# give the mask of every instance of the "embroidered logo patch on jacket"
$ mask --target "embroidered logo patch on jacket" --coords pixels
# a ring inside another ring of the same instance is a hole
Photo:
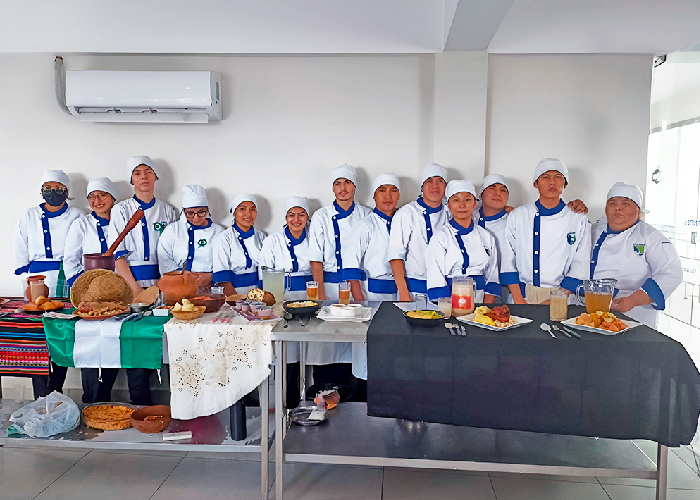
[[[567,240],[568,244],[573,245],[576,241],[576,236],[575,232],[569,232],[567,235]]]
[[[154,222],[153,225],[154,230],[160,233],[164,232],[163,231],[167,225],[167,223],[165,222]]]
[[[645,245],[643,244],[633,244],[633,248],[635,253],[640,256],[644,255],[645,247]]]
[[[199,239],[198,242],[198,247],[201,247],[199,248],[206,246],[207,242],[207,240],[205,239]]]

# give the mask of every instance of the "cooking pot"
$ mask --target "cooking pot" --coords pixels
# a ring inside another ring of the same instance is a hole
[[[86,254],[83,256],[84,266],[84,270],[101,269],[106,269],[111,271],[115,271],[115,263],[114,252],[119,245],[130,231],[135,228],[138,223],[144,216],[144,211],[140,208],[131,217],[118,237],[104,254]]]

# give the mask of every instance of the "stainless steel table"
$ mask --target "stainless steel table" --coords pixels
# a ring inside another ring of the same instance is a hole
[[[440,424],[410,422],[389,418],[368,417],[365,403],[344,403],[332,410],[328,421],[316,427],[291,426],[284,403],[285,388],[286,342],[322,341],[327,342],[365,342],[369,323],[328,323],[313,317],[305,327],[295,320],[275,325],[270,337],[275,344],[275,471],[276,499],[283,500],[283,463],[287,462],[402,467],[580,476],[625,477],[657,480],[656,500],[665,500],[666,494],[668,448],[658,444],[656,464],[631,441],[463,427]],[[300,372],[304,383],[305,349],[301,349]]]

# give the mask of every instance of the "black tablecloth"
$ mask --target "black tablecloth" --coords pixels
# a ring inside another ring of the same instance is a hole
[[[611,336],[581,332],[582,340],[570,339],[558,333],[556,341],[538,327],[549,320],[549,306],[512,305],[511,314],[534,319],[532,324],[502,332],[494,332],[466,325],[468,336],[452,336],[445,327],[425,328],[409,326],[400,309],[385,301],[374,317],[368,331],[368,412],[370,416],[391,417],[468,426],[623,439],[649,439],[671,447],[690,443],[695,433],[700,412],[700,376],[691,358],[679,343],[643,325],[621,335]],[[578,315],[584,308],[569,307],[569,316]]]

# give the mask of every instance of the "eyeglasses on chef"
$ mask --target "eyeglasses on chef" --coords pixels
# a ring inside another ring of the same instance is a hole
[[[111,197],[112,196],[108,193],[104,192],[92,192],[87,196],[87,200],[90,201],[97,199],[102,201],[107,199]]]
[[[53,188],[50,186],[44,186],[46,187],[42,187],[41,193],[50,193],[53,189],[57,194],[61,194],[68,191],[67,190],[67,189],[61,186],[57,186]]]
[[[196,211],[190,210],[184,210],[184,213],[187,218],[191,218],[196,216],[200,217],[204,217],[208,214],[208,210],[206,209],[201,209]]]

